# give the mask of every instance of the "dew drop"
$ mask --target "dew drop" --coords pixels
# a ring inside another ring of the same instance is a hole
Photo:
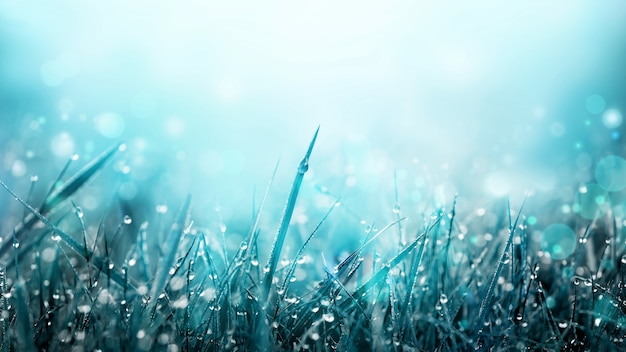
[[[331,313],[326,313],[322,315],[323,320],[326,322],[330,323],[334,321],[335,319],[334,315]]]
[[[448,299],[447,295],[442,293],[439,300],[441,304],[446,304],[448,303]]]
[[[123,219],[123,223],[127,225],[131,224],[132,222],[132,218],[130,217],[131,216],[125,215]]]

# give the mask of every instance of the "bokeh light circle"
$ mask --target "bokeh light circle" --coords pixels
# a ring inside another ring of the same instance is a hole
[[[618,127],[622,124],[623,120],[623,117],[620,111],[616,109],[609,109],[604,112],[604,113],[602,117],[602,121],[604,126],[608,128],[613,129]]]
[[[582,217],[590,220],[603,215],[610,209],[610,198],[608,193],[604,188],[597,184],[593,183],[589,183],[582,187],[579,188],[574,206],[574,210]]]
[[[124,131],[125,127],[125,123],[124,119],[120,116],[114,113],[107,112],[99,115],[95,117],[95,124],[98,131],[105,137],[114,139],[120,137]]]
[[[611,192],[620,191],[626,188],[626,160],[618,156],[612,155],[604,158],[596,165],[595,174],[598,184],[606,190]]]
[[[50,143],[50,148],[53,154],[58,157],[65,157],[69,156],[74,152],[75,148],[75,144],[73,139],[68,132],[63,132],[53,137]]]
[[[603,97],[597,94],[594,94],[589,96],[586,100],[586,108],[589,113],[595,114],[599,114],[603,112],[606,106],[606,103]]]
[[[566,258],[573,253],[576,247],[576,236],[573,230],[568,225],[557,223],[549,226],[544,230],[541,236],[541,247],[543,251],[549,253],[551,258],[557,260],[565,259]]]

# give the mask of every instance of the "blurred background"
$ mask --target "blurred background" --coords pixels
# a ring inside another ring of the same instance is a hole
[[[128,146],[76,200],[92,212],[120,201],[134,217],[146,217],[160,204],[175,209],[187,193],[193,194],[197,224],[209,227],[224,223],[235,233],[245,233],[279,158],[281,163],[268,203],[268,221],[279,217],[296,168],[318,124],[321,128],[294,222],[311,227],[339,195],[343,197],[343,216],[356,226],[393,221],[396,202],[407,216],[450,204],[458,192],[460,208],[473,209],[488,205],[491,199],[507,196],[518,203],[528,190],[555,202],[554,208],[576,200],[576,187],[595,181],[596,164],[606,155],[624,156],[623,115],[626,108],[626,7],[623,1],[528,2],[479,1],[475,2],[393,1],[371,3],[357,1],[273,2],[188,1],[184,4],[116,1],[101,3],[68,0],[33,4],[0,0],[0,178],[19,194],[26,195],[33,174],[40,179],[34,193],[41,196],[72,155],[80,155],[69,169],[76,170],[109,146],[122,140]],[[19,206],[6,193],[0,197],[2,215]],[[614,189],[616,202],[622,202],[621,189]],[[5,221],[4,232],[15,222]]]

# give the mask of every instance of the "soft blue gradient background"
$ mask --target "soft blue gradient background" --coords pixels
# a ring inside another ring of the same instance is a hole
[[[295,221],[307,224],[306,211],[323,210],[331,203],[319,190],[323,187],[343,198],[354,219],[383,223],[395,218],[393,173],[396,169],[402,208],[426,211],[438,203],[449,204],[455,191],[464,199],[481,199],[508,194],[518,200],[528,189],[572,201],[571,188],[594,179],[593,167],[604,154],[624,155],[624,124],[618,124],[626,106],[626,3],[622,1],[575,1],[537,2],[463,1],[309,2],[270,2],[190,1],[185,3],[109,1],[59,1],[28,4],[1,0],[0,11],[0,177],[24,195],[31,175],[36,174],[46,182],[54,178],[70,155],[80,153],[82,163],[116,141],[126,141],[128,149],[95,185],[110,182],[130,204],[177,204],[186,193],[193,193],[200,220],[216,218],[214,208],[219,206],[224,220],[250,216],[254,185],[258,201],[279,157],[281,164],[269,212],[279,214],[296,167],[317,125],[322,127]],[[89,209],[100,205],[96,200],[115,192],[93,186],[96,198],[82,199]],[[14,206],[7,197],[2,197],[1,208]]]

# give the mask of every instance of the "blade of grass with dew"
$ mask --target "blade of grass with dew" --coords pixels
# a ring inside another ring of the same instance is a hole
[[[276,177],[280,162],[281,161],[277,161],[273,172],[265,191],[259,207],[254,216],[254,222],[249,234],[249,237],[247,242],[248,246],[247,246],[246,250],[242,251],[242,255],[243,261],[247,261],[248,256],[249,258],[249,253],[255,244],[259,233],[259,227],[261,215],[273,183]]]
[[[38,212],[45,216],[66,200],[82,187],[89,179],[93,177],[96,172],[102,168],[105,164],[120,148],[124,145],[120,143],[113,146],[105,151],[86,165],[79,171],[62,185],[48,195],[45,199],[40,207]],[[14,230],[19,241],[23,233],[36,224],[40,219],[31,212],[27,218],[17,226]],[[0,258],[4,256],[10,247],[10,241],[6,241],[0,245]]]
[[[277,173],[279,165],[277,161],[272,176],[267,186],[259,208],[253,215],[254,221],[247,240],[242,241],[238,250],[234,257],[235,259],[231,263],[226,262],[226,266],[225,273],[231,273],[232,269],[236,268],[232,274],[230,281],[234,283],[237,283],[240,276],[244,273],[249,273],[250,267],[252,265],[251,260],[252,259],[250,255],[252,248],[256,247],[258,236],[260,232],[259,227],[261,215],[266,201]],[[225,242],[224,240],[222,245],[225,246]],[[258,259],[257,261],[257,271],[258,269]]]
[[[290,279],[294,272],[298,264],[298,260],[304,251],[304,250],[308,244],[319,230],[335,208],[339,206],[340,202],[338,199],[327,211],[311,233],[307,238],[296,254],[286,274],[284,281],[279,289],[282,293],[280,298],[284,298],[287,294],[288,288],[291,281]],[[278,311],[277,309],[275,316],[277,315]]]
[[[419,237],[418,235],[419,240],[417,243],[419,246],[416,254],[414,257],[409,273],[409,281],[407,284],[408,289],[403,304],[404,306],[401,312],[400,324],[404,324],[406,320],[412,313],[411,308],[413,301],[413,295],[415,291],[417,279],[419,273],[419,269],[422,263],[424,255],[424,249],[430,232],[434,227],[434,225],[429,224],[424,232]]]
[[[382,234],[399,222],[406,220],[408,218],[404,217],[390,223],[386,226],[380,230],[364,243],[360,247],[345,258],[341,263],[337,265],[336,269],[338,277],[343,277],[345,273],[350,272],[349,268],[350,268],[352,264],[364,249],[372,243]]]
[[[312,139],[305,155],[298,166],[297,173],[293,182],[286,206],[284,210],[282,219],[280,223],[274,243],[266,266],[267,270],[262,283],[262,292],[263,301],[266,302],[270,292],[276,270],[291,218],[293,214],[298,194],[305,174],[308,170],[309,166],[309,161],[319,130],[319,125]]]
[[[140,267],[141,278],[143,282],[149,282],[149,271],[150,265],[148,253],[147,232],[148,234],[148,222],[145,222],[140,225],[139,233],[137,237],[136,244],[136,249],[138,258],[140,263],[139,267]]]
[[[512,224],[510,217],[511,211],[509,202],[508,208],[509,218],[509,227],[508,229],[509,235],[506,242],[504,250],[503,250],[489,285],[486,295],[482,301],[480,306],[478,319],[476,324],[477,334],[481,335],[482,327],[488,312],[488,305],[490,304],[495,292],[495,287],[505,262],[505,257],[509,251],[516,228],[527,198],[527,195],[523,201],[514,222]],[[477,340],[477,347],[480,348],[479,341]]]
[[[355,291],[352,296],[360,299],[368,291],[384,279],[390,271],[393,268],[405,259],[412,250],[417,246],[419,242],[424,236],[424,233],[415,239],[412,243],[408,245],[400,252],[388,262],[378,271],[366,282]],[[432,226],[438,225],[442,217],[441,213]],[[346,307],[342,307],[345,309]]]
[[[9,311],[9,306],[7,282],[6,283],[7,277],[6,266],[0,265],[0,304],[3,311]],[[1,319],[0,323],[2,327],[2,333],[1,348],[2,352],[6,352],[10,351],[9,322],[5,319]]]
[[[21,205],[25,207],[45,225],[71,248],[75,252],[81,256],[84,260],[83,253],[84,247],[68,234],[57,226],[31,206],[29,205],[11,190],[4,182],[0,181],[0,185],[8,191]],[[111,279],[120,285],[124,284],[123,275],[116,270],[112,270],[110,279]],[[103,259],[97,256],[93,256],[93,252],[91,264],[97,268],[100,268],[103,264]],[[131,285],[133,289],[137,288],[133,285]]]
[[[165,288],[170,274],[170,270],[175,261],[176,255],[181,238],[185,230],[185,223],[190,209],[191,201],[191,197],[189,194],[180,209],[176,221],[172,224],[166,244],[167,252],[164,257],[161,258],[153,284],[151,292],[151,308],[155,308],[158,297]]]
[[[445,285],[447,275],[449,256],[449,250],[451,242],[452,232],[456,214],[456,209],[458,194],[455,194],[452,207],[450,214],[449,227],[448,226],[447,238],[444,252],[443,257],[443,263],[440,280],[441,284],[441,289],[442,293],[445,293],[446,286]]]
[[[12,290],[15,296],[16,334],[17,345],[19,349],[24,351],[29,350],[35,350],[34,339],[33,324],[26,293],[27,291],[25,280],[20,274],[19,269],[18,255],[19,243],[14,231],[13,240],[14,256],[15,264],[16,282],[14,285]]]

